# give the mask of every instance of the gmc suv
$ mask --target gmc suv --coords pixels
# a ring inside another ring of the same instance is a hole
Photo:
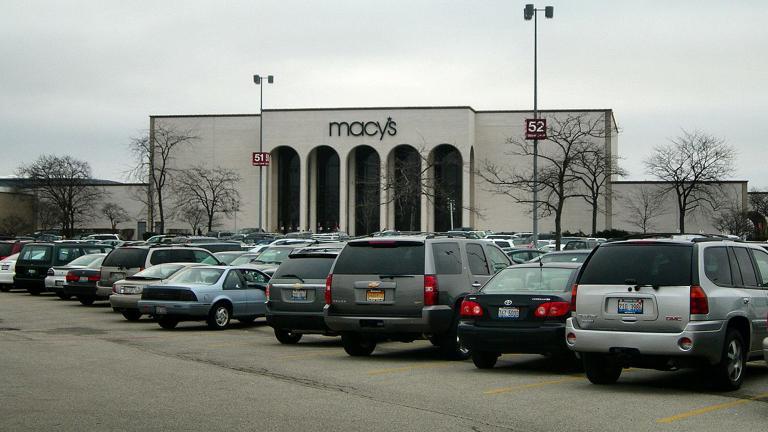
[[[326,281],[324,317],[327,327],[340,334],[345,351],[352,356],[365,356],[371,354],[380,340],[394,340],[409,342],[426,336],[434,344],[440,347],[445,356],[455,359],[467,359],[471,353],[458,340],[457,331],[459,306],[464,297],[480,288],[496,272],[510,265],[510,260],[495,244],[483,240],[425,236],[365,238],[348,242],[339,255]]]
[[[768,312],[768,253],[758,246],[715,238],[696,238],[687,240],[660,239],[619,241],[598,246],[586,261],[572,289],[572,307],[575,311],[566,323],[566,342],[570,348],[581,355],[588,380],[596,384],[610,384],[618,379],[625,366],[672,370],[682,367],[703,367],[711,371],[709,375],[720,388],[730,390],[739,388],[743,380],[746,362],[762,357],[762,341],[768,334],[766,319]]]

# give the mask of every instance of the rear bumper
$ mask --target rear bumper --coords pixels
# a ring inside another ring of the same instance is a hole
[[[211,305],[194,302],[160,301],[150,300],[138,300],[138,308],[141,313],[150,315],[156,318],[164,316],[173,316],[177,318],[204,319],[208,316]]]
[[[548,324],[544,326],[532,328],[479,327],[469,322],[460,322],[458,329],[458,334],[464,346],[476,351],[484,351],[502,353],[527,353],[544,354],[568,351],[564,337],[566,325],[562,322]]]
[[[408,317],[334,315],[328,312],[330,306],[326,305],[323,312],[326,325],[331,329],[337,332],[375,333],[382,334],[414,333],[423,334],[441,334],[448,331],[453,319],[454,311],[448,305],[430,306],[424,307],[420,316]]]
[[[138,310],[139,308],[138,302],[141,298],[141,295],[131,295],[119,294],[113,293],[109,298],[110,303],[112,307],[122,311],[123,310]]]
[[[277,311],[271,309],[267,305],[266,314],[267,324],[274,328],[280,329],[284,329],[306,333],[332,333],[331,329],[325,324],[324,316],[322,311],[314,312],[299,312]]]
[[[711,364],[717,364],[721,358],[725,334],[723,321],[703,321],[689,322],[685,329],[679,333],[656,333],[589,330],[581,329],[574,318],[569,318],[566,322],[565,335],[572,333],[576,336],[575,342],[565,344],[572,350],[578,352],[611,353],[628,349],[641,355],[679,357],[702,358]],[[693,347],[687,351],[679,347],[678,342],[683,336],[693,340]]]
[[[0,285],[12,285],[14,282],[13,277],[13,273],[9,272],[4,272],[6,273],[0,273]]]
[[[45,282],[44,278],[39,279],[37,278],[20,278],[14,276],[13,280],[13,284],[15,288],[22,289],[31,289],[35,290],[44,291],[45,289]]]
[[[95,286],[79,286],[65,285],[63,288],[63,293],[67,295],[76,296],[80,296],[97,297],[97,292]]]

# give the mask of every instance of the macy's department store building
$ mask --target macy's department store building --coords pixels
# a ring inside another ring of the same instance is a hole
[[[259,199],[263,197],[261,220],[265,230],[284,232],[306,230],[317,232],[340,230],[359,235],[386,229],[425,231],[441,231],[463,226],[500,231],[529,231],[531,227],[530,205],[516,203],[509,197],[492,193],[492,188],[474,173],[488,161],[510,169],[531,169],[531,157],[513,155],[513,140],[523,140],[524,120],[532,116],[530,111],[477,111],[469,107],[277,109],[263,111],[263,119],[256,115],[190,115],[150,116],[150,130],[164,128],[187,132],[197,138],[176,153],[173,162],[175,168],[203,165],[209,168],[220,166],[235,170],[242,177],[238,187],[242,201],[238,212],[221,220],[219,228],[225,230],[259,226]],[[612,109],[541,112],[540,117],[583,116],[603,122],[607,134],[595,142],[610,155],[617,155],[617,129]],[[562,229],[588,232],[591,228],[591,208],[582,199],[568,200]],[[620,210],[612,198],[613,189],[635,187],[617,182],[608,185],[597,228],[623,228],[614,223]],[[252,165],[252,155],[260,149],[259,136],[263,136],[262,151],[270,156],[269,166],[263,168],[263,183],[259,189],[259,168]],[[166,229],[189,229],[189,225],[179,220],[166,221]],[[542,233],[554,229],[553,218],[543,218],[540,223]],[[707,221],[691,221],[691,229],[703,229],[698,226]],[[668,217],[671,230],[675,228],[675,216]],[[541,141],[540,147],[543,152],[551,142]],[[263,120],[263,131],[258,130]]]

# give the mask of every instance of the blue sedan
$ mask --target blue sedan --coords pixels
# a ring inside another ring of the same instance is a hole
[[[181,321],[205,320],[211,329],[226,329],[232,317],[242,322],[252,322],[258,317],[264,316],[266,311],[266,291],[270,276],[254,268],[214,266],[189,267],[179,272],[162,285],[155,285],[144,288],[141,299],[138,303],[139,310],[144,314],[152,316],[162,328],[172,329]]]

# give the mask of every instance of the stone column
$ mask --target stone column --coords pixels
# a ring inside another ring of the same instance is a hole
[[[300,184],[300,201],[299,205],[300,211],[299,226],[299,230],[306,230],[308,226],[308,208],[309,204],[308,183],[308,178],[309,174],[308,169],[308,156],[303,156],[299,153],[300,169],[300,176],[299,180]]]

